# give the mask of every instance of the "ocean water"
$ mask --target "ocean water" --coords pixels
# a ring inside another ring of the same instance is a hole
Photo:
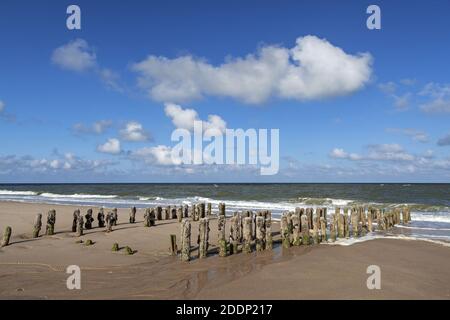
[[[366,206],[373,206],[387,209],[408,205],[411,209],[412,223],[406,226],[400,225],[385,235],[373,234],[366,237],[368,239],[379,237],[405,237],[409,239],[427,239],[433,241],[450,243],[450,184],[312,184],[307,184],[0,184],[0,201],[11,201],[37,203],[60,204],[96,207],[110,207],[125,208],[133,206],[140,208],[155,206],[190,204],[201,202],[211,202],[215,211],[219,202],[226,202],[227,214],[239,210],[271,210],[275,218],[285,211],[293,210],[297,207],[327,207],[329,213],[334,212],[335,207]]]

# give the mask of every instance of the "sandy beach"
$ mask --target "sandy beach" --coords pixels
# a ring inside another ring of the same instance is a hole
[[[176,234],[179,242],[179,224],[176,220],[158,221],[156,227],[143,227],[143,209],[138,210],[136,224],[128,223],[129,209],[118,209],[119,221],[113,232],[107,233],[97,227],[95,220],[93,230],[86,230],[82,240],[91,239],[95,245],[87,246],[76,242],[80,239],[71,232],[72,214],[77,207],[71,206],[0,202],[0,221],[1,235],[6,226],[12,226],[11,245],[0,249],[0,299],[318,299],[450,299],[450,248],[430,242],[387,239],[378,239],[348,246],[324,245],[294,247],[286,250],[276,244],[274,250],[260,253],[242,254],[221,258],[216,255],[217,226],[215,218],[210,221],[210,255],[205,259],[195,259],[187,263],[169,255],[169,234]],[[32,239],[31,234],[36,213],[43,213],[44,220],[49,209],[56,209],[56,234]],[[79,265],[82,271],[81,290],[67,290],[66,285],[66,268],[70,265]],[[366,285],[368,275],[365,271],[369,265],[378,265],[381,269],[381,290],[369,290]],[[121,247],[129,246],[137,252],[133,255],[126,255],[123,249],[118,252],[110,251],[114,241]],[[192,223],[192,257],[196,257],[197,222]],[[279,240],[278,223],[274,223],[274,240]],[[89,207],[79,207],[84,215]],[[98,208],[93,207],[95,216]]]

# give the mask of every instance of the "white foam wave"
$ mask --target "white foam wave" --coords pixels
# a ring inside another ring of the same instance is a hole
[[[117,198],[117,195],[101,195],[81,194],[73,194],[67,195],[61,194],[47,193],[43,193],[39,195],[42,197],[53,198],[61,198],[80,199],[112,199]]]
[[[334,245],[349,246],[357,243],[361,243],[377,239],[394,239],[416,241],[423,241],[432,243],[439,244],[446,247],[450,247],[450,243],[448,240],[450,240],[450,236],[421,235],[414,235],[410,236],[400,235],[382,235],[368,234],[368,235],[358,238],[340,239],[333,243],[326,243],[329,245]],[[437,239],[441,239],[447,241],[435,240]]]
[[[0,195],[13,195],[22,196],[33,195],[37,195],[37,193],[32,191],[18,191],[4,190],[0,190]]]
[[[438,213],[440,212],[426,213],[411,212],[411,217],[413,221],[437,222],[441,222],[450,223],[450,215],[448,212]]]

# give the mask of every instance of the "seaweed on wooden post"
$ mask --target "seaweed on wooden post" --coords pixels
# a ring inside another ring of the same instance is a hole
[[[212,214],[212,205],[211,203],[207,203],[207,216],[211,216]]]
[[[264,217],[260,216],[257,216],[256,219],[256,251],[263,251],[265,246],[265,228],[264,230],[265,225],[265,221]]]
[[[300,218],[301,222],[301,226],[302,240],[302,244],[304,245],[308,245],[310,244],[309,229],[308,217],[305,213],[303,216],[302,214]]]
[[[178,251],[176,239],[176,235],[172,234],[170,234],[170,251],[171,255],[176,256]]]
[[[190,257],[191,237],[191,224],[189,219],[185,218],[181,221],[181,260],[184,261],[190,261]]]
[[[115,252],[119,251],[120,248],[118,243],[114,243],[112,247],[112,251]]]
[[[36,214],[33,230],[33,238],[38,238],[39,236],[40,231],[42,226],[42,215],[43,214],[40,213]]]
[[[76,232],[77,228],[77,224],[78,216],[82,215],[81,214],[79,209],[78,209],[74,211],[73,214],[72,228],[72,232]]]
[[[88,210],[85,216],[86,221],[85,224],[85,229],[92,229],[92,223],[94,220],[93,216],[93,212],[92,209],[88,209]]]
[[[320,223],[321,237],[321,241],[323,242],[327,242],[326,223],[326,221],[325,216],[321,216],[323,217],[320,217]]]
[[[97,215],[98,225],[99,228],[103,228],[105,225],[105,219],[104,210],[105,209],[101,208],[98,213]]]
[[[12,228],[9,226],[7,226],[4,231],[3,237],[1,242],[0,247],[4,247],[9,245],[10,244],[10,240],[12,232]]]
[[[135,206],[133,206],[130,211],[129,223],[135,223],[135,219],[136,213],[137,210]]]
[[[282,241],[283,248],[289,248],[291,245],[290,237],[289,226],[288,213],[284,213],[281,217],[280,225]]]
[[[77,219],[77,226],[76,235],[79,237],[83,235],[83,231],[84,221],[83,216],[80,214]]]
[[[335,242],[336,241],[336,237],[337,223],[337,218],[339,214],[335,212],[336,213],[331,216],[331,222],[329,227],[330,231],[330,240],[331,242]]]
[[[252,237],[252,218],[250,217],[245,217],[243,220],[243,247],[242,251],[245,253],[251,253],[252,249],[251,245]]]
[[[55,233],[56,212],[55,210],[50,210],[47,215],[46,234],[49,235],[54,235]]]
[[[227,256],[227,244],[225,236],[225,229],[226,219],[224,215],[219,215],[218,218],[218,236],[219,256],[223,257]]]
[[[209,230],[210,232],[209,225],[209,219],[207,218],[201,218],[199,224],[198,247],[198,257],[200,258],[204,258],[207,256],[209,244]]]
[[[230,253],[235,255],[238,251],[238,247],[240,235],[240,226],[239,213],[235,212],[231,218],[230,221],[230,232],[229,236],[230,244]]]
[[[268,250],[272,250],[273,246],[272,229],[271,231],[272,220],[272,216],[270,211],[266,211],[265,218],[265,249]]]
[[[295,213],[291,216],[292,226],[293,226],[292,233],[292,245],[295,246],[299,246],[301,243],[301,228],[299,214]]]

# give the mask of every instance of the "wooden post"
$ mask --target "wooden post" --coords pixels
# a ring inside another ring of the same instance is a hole
[[[144,216],[144,227],[150,227],[150,214],[151,208],[147,208],[145,211]]]
[[[292,245],[295,246],[299,246],[301,243],[301,229],[299,213],[295,212],[291,217],[292,225],[293,225],[292,240]]]
[[[92,223],[94,220],[93,216],[93,212],[92,209],[88,209],[88,210],[85,216],[86,221],[85,224],[85,229],[92,229]]]
[[[119,244],[118,243],[114,243],[112,249],[113,252],[115,252],[119,251],[120,247],[119,249]]]
[[[105,219],[104,210],[105,209],[101,208],[98,213],[97,215],[98,225],[99,228],[103,228],[105,225]]]
[[[300,218],[301,222],[302,244],[305,245],[309,245],[310,243],[309,232],[308,217],[306,214],[302,214]]]
[[[206,216],[206,204],[204,203],[200,203],[199,206],[199,218],[205,218]]]
[[[84,220],[82,215],[80,214],[77,219],[77,226],[76,235],[79,237],[83,235],[83,230]]]
[[[166,208],[163,209],[163,214],[164,220],[170,220],[170,207]]]
[[[156,218],[158,221],[162,220],[162,208],[161,206],[157,206],[156,209]]]
[[[172,234],[170,236],[170,252],[172,256],[176,256],[178,252],[177,244],[176,239],[176,235]]]
[[[190,206],[189,211],[189,217],[192,218],[192,221],[196,221],[195,212],[195,204],[194,204]]]
[[[77,224],[78,216],[82,215],[81,214],[79,209],[78,209],[74,211],[73,214],[72,228],[72,232],[76,232],[77,228]]]
[[[342,214],[339,214],[338,229],[338,237],[343,239],[344,238],[346,237],[346,222],[344,214],[340,213]]]
[[[365,208],[364,207],[360,207],[359,210],[360,229],[360,231],[362,236],[363,236],[367,233],[366,218]]]
[[[316,213],[313,220],[313,229],[312,233],[313,241],[314,244],[319,244],[320,242],[319,236],[320,222],[320,210],[318,207],[316,210]]]
[[[224,215],[219,215],[218,218],[218,236],[219,256],[223,257],[227,256],[227,244],[225,236],[225,228],[226,220]]]
[[[376,209],[376,216],[377,226],[377,230],[383,230],[383,223],[382,214],[380,209]]]
[[[369,233],[373,232],[373,227],[372,222],[373,224],[372,218],[373,220],[372,212],[373,211],[369,210],[368,215],[367,224],[367,228]]]
[[[323,242],[327,242],[326,223],[326,221],[325,216],[321,216],[323,217],[320,217],[320,221],[321,237],[321,241]]]
[[[200,258],[204,258],[207,256],[209,244],[209,230],[210,232],[209,225],[209,219],[207,218],[203,218],[198,221],[200,221],[199,225],[198,248],[198,257]]]
[[[256,219],[256,251],[263,251],[265,247],[265,221],[264,217],[260,216],[257,216]]]
[[[10,240],[12,232],[12,228],[9,226],[8,225],[5,229],[0,247],[4,247],[9,245],[10,244]]]
[[[135,209],[137,208],[133,206],[130,211],[130,215],[129,220],[130,223],[135,223],[135,218],[137,209]]]
[[[189,216],[189,207],[188,205],[184,205],[183,208],[183,218],[188,218]]]
[[[181,223],[181,260],[184,261],[190,261],[190,257],[191,237],[191,224],[189,219],[185,218],[184,218]]]
[[[177,208],[177,218],[178,222],[180,222],[181,224],[183,217],[183,207],[181,206]]]
[[[307,208],[306,211],[307,220],[308,224],[308,233],[309,231],[309,230],[313,228],[313,209],[311,208]]]
[[[48,212],[47,217],[46,234],[49,235],[54,235],[55,233],[55,228],[56,216],[56,212],[55,210],[51,210],[49,211]]]
[[[245,217],[243,220],[243,250],[241,250],[245,253],[251,253],[252,249],[251,245],[252,237],[252,218],[250,217]]]
[[[282,242],[283,248],[289,248],[291,245],[290,237],[289,226],[288,213],[284,213],[281,217],[280,225],[281,231]]]
[[[171,214],[171,219],[177,219],[177,207],[175,206],[173,207],[171,207],[171,212],[170,210]]]
[[[230,254],[234,254],[238,253],[238,245],[240,241],[240,216],[239,212],[235,212],[233,216],[231,217],[230,222],[231,226],[230,227],[230,233],[229,237],[230,241]]]
[[[114,224],[114,213],[109,211],[106,217],[106,231],[107,233],[112,232],[112,227]]]
[[[218,207],[219,211],[219,214],[217,215],[226,215],[226,208],[225,203],[219,203]]]
[[[352,208],[351,215],[351,220],[353,235],[353,237],[359,237],[359,215],[356,209],[357,208]]]
[[[207,216],[211,216],[212,214],[212,205],[213,204],[209,203],[207,205]]]
[[[42,226],[42,214],[40,213],[38,213],[35,218],[35,221],[33,231],[33,238],[38,238],[39,236],[40,231]]]
[[[272,250],[273,246],[273,242],[271,226],[272,222],[272,216],[270,211],[266,211],[265,218],[265,241],[266,241],[265,245],[265,249],[268,250]]]
[[[336,233],[338,224],[337,221],[338,221],[337,218],[340,214],[335,212],[335,214],[331,216],[330,231],[330,240],[331,242],[335,242],[336,240]]]
[[[113,214],[113,225],[116,226],[118,221],[118,210],[119,209],[115,208],[112,210]]]

